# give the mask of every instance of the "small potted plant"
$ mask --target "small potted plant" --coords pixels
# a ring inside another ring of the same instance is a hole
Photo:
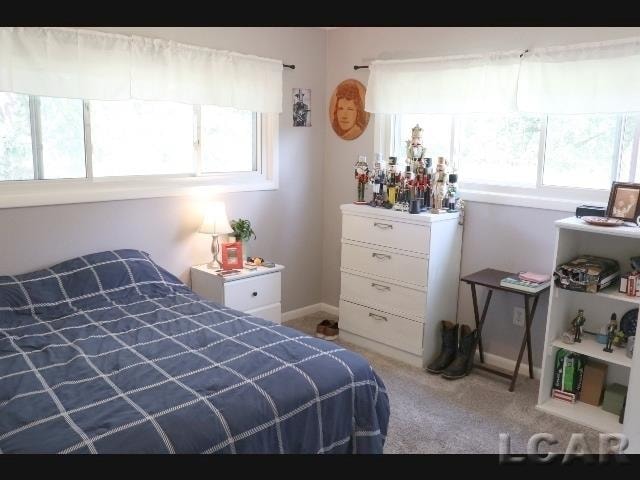
[[[233,233],[236,238],[236,241],[242,241],[243,247],[244,257],[246,258],[250,256],[248,243],[252,236],[255,240],[257,238],[252,228],[249,220],[240,218],[239,219],[235,219],[230,222],[230,225],[233,230]]]

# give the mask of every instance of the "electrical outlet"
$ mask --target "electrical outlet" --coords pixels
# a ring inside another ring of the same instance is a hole
[[[525,311],[523,307],[514,307],[513,314],[513,324],[522,327],[524,327],[525,321]]]

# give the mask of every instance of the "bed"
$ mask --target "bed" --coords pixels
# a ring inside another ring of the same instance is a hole
[[[389,400],[383,382],[363,357],[332,342],[317,339],[290,328],[204,300],[174,276],[154,262],[147,253],[136,250],[117,250],[78,257],[40,271],[14,276],[0,276],[0,453],[382,453],[389,419]]]

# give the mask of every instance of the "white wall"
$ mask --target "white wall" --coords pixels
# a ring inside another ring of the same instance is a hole
[[[367,85],[368,69],[353,71],[353,65],[366,64],[375,59],[408,58],[519,49],[626,37],[640,35],[640,28],[518,28],[466,27],[446,28],[340,28],[328,32],[326,104],[337,84],[348,78],[355,78]],[[553,221],[571,214],[564,212],[476,203],[468,203],[463,245],[461,275],[484,268],[491,267],[511,271],[523,270],[552,271],[554,229]],[[354,163],[360,153],[366,154],[369,159],[373,159],[373,121],[365,133],[354,141],[345,141],[335,135],[331,128],[326,128],[326,152],[324,170],[324,221],[322,299],[328,304],[337,305],[340,291],[340,239],[341,233],[339,205],[355,200],[355,182],[352,175]],[[494,296],[483,335],[483,341],[486,351],[510,358],[516,358],[523,330],[511,324],[512,307],[523,302],[518,298],[501,293]],[[539,303],[533,326],[534,364],[540,365],[545,323],[546,301]],[[469,288],[465,285],[460,287],[459,308],[459,321],[472,324],[473,318]],[[479,301],[485,301],[483,292]]]
[[[250,218],[258,237],[252,244],[252,253],[285,265],[286,269],[283,273],[283,312],[320,302],[321,272],[318,259],[322,248],[322,225],[316,220],[322,217],[322,182],[326,117],[325,84],[326,32],[317,29],[281,28],[177,28],[152,27],[138,28],[105,27],[98,30],[133,33],[279,59],[296,65],[296,70],[284,69],[284,99],[283,112],[280,116],[280,188],[276,191],[236,193],[219,197],[226,202],[229,218]],[[210,261],[210,236],[195,233],[201,219],[197,202],[187,197],[175,197],[124,201],[10,209],[0,209],[0,275],[27,272],[82,254],[113,248],[137,248],[149,252],[156,261],[185,281],[189,281],[189,266]],[[291,89],[295,87],[311,88],[312,127],[292,127]]]

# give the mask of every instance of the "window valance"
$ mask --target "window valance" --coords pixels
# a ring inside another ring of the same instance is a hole
[[[282,61],[180,43],[175,41],[70,28],[26,27],[0,27],[0,90],[42,96],[108,100],[134,99],[178,102],[229,107],[265,113],[280,113],[282,109]]]
[[[427,58],[408,60],[373,61],[370,65],[370,73],[365,102],[365,110],[374,113],[455,113],[491,111],[506,112],[515,110],[518,72],[521,51],[480,55]]]
[[[640,37],[619,40],[535,49],[478,55],[400,60],[376,60],[371,63],[365,106],[366,110],[373,113],[472,113],[476,112],[495,113],[514,111],[537,113],[616,113],[640,111]]]
[[[519,110],[524,112],[569,114],[592,113],[619,113],[640,111],[640,38],[630,38],[620,40],[536,49],[525,54],[520,68],[517,103]]]

